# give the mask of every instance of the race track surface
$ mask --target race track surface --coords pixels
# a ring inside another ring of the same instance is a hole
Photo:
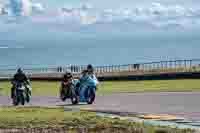
[[[157,114],[167,114],[174,115],[190,119],[191,120],[196,120],[200,121],[200,92],[173,92],[165,93],[167,92],[163,93],[121,93],[101,96],[97,96],[96,99],[95,103],[93,105],[89,105],[83,104],[76,106],[72,106],[69,99],[65,102],[61,102],[59,98],[57,97],[45,97],[33,96],[31,102],[26,106],[63,106],[75,108],[90,108],[102,110],[110,110],[124,112],[150,113]],[[7,106],[12,105],[11,99],[8,97],[4,96],[0,96],[0,106]]]

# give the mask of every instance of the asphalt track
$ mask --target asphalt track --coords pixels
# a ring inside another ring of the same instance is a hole
[[[33,96],[31,101],[32,102],[25,106],[63,106],[73,108],[90,108],[100,110],[109,110],[123,112],[149,113],[152,114],[166,114],[180,116],[178,117],[183,117],[190,120],[200,121],[200,92],[165,92],[161,93],[119,93],[108,95],[97,96],[96,99],[95,104],[91,105],[82,104],[74,106],[71,105],[70,100],[68,100],[65,102],[61,102],[59,98],[57,97],[47,97]],[[12,105],[11,99],[8,97],[4,96],[0,96],[0,106],[8,106]]]

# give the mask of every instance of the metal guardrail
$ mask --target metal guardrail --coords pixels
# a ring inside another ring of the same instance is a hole
[[[110,73],[119,73],[124,72],[139,73],[137,72],[144,73],[153,73],[172,72],[200,72],[200,59],[193,59],[191,60],[184,60],[164,61],[157,62],[141,63],[133,64],[117,65],[99,66],[95,66],[95,71],[97,74]],[[35,74],[63,73],[67,71],[71,72],[75,74],[79,74],[84,70],[85,70],[87,66],[85,65],[67,65],[69,66],[56,67],[46,68],[48,67],[38,68],[23,68],[23,69],[26,73],[30,75]],[[16,71],[17,68],[0,68],[0,77],[9,77],[13,75]]]

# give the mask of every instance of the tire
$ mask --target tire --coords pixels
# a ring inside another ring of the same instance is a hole
[[[79,103],[79,99],[77,95],[76,94],[75,90],[71,90],[71,101],[73,105],[75,105]]]
[[[96,96],[94,89],[88,89],[88,93],[87,102],[89,104],[93,104],[94,101]]]
[[[21,104],[24,105],[25,105],[25,99],[24,95],[21,99]]]
[[[25,96],[24,91],[19,91],[19,98],[22,105],[25,105]]]
[[[71,99],[72,104],[74,105],[78,104],[78,97],[74,96],[72,96]]]

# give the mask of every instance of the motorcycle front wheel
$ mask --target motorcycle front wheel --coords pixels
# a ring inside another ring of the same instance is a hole
[[[88,93],[87,102],[89,104],[93,104],[93,103],[95,100],[96,95],[94,89],[88,89]]]
[[[76,93],[74,89],[72,89],[71,92],[71,101],[73,105],[78,104],[79,103],[79,99],[77,94]]]
[[[25,96],[24,91],[19,91],[19,97],[18,95],[19,100],[23,106],[24,104],[25,106]]]

